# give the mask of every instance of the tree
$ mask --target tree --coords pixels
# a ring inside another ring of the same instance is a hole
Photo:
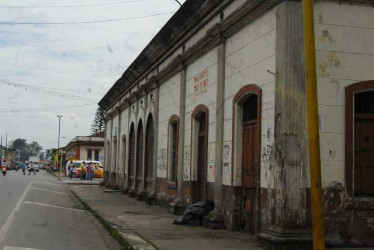
[[[10,149],[15,152],[19,152],[21,161],[25,161],[29,159],[30,156],[34,155],[38,155],[38,154],[42,149],[42,148],[36,141],[32,141],[29,145],[26,140],[26,139],[19,138],[11,142],[10,143]]]
[[[94,120],[91,126],[91,134],[96,134],[104,131],[105,129],[105,118],[106,114],[105,110],[101,107],[99,106],[97,109]]]

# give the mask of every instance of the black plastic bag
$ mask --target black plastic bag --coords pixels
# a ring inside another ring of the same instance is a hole
[[[193,204],[187,207],[183,215],[174,220],[173,224],[179,225],[183,225],[184,224],[198,226],[202,225],[202,221],[203,217],[207,215],[208,213],[214,209],[214,203],[211,201],[200,201],[198,202]]]

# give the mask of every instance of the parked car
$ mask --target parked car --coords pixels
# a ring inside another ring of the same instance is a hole
[[[90,162],[92,162],[94,166],[94,178],[102,178],[103,176],[103,166],[101,162],[100,161],[96,161],[84,160],[85,163],[87,164]],[[73,177],[80,178],[81,173],[80,166],[80,165],[83,161],[83,160],[78,160],[80,161],[73,161],[74,168],[73,171]],[[84,175],[86,174],[86,170],[85,168]],[[68,176],[68,173],[67,174]]]

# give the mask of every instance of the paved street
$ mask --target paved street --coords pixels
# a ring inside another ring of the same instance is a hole
[[[25,249],[104,249],[120,249],[119,245],[97,221],[89,212],[82,210],[78,203],[68,192],[65,186],[53,176],[42,171],[37,175],[23,176],[21,171],[8,171],[6,177],[0,175],[0,249],[8,250]]]

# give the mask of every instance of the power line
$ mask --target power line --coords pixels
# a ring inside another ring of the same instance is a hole
[[[23,89],[27,91],[35,92],[43,95],[52,96],[56,96],[64,98],[72,98],[89,101],[96,100],[96,99],[85,97],[80,96],[72,94],[68,94],[63,92],[59,92],[50,90],[47,90],[46,87],[35,86],[31,85],[23,84],[16,83],[0,79],[0,85],[11,86],[17,87]]]
[[[116,69],[120,69],[122,70],[121,66],[118,66],[114,67],[103,68],[93,69],[79,70],[61,71],[29,71],[26,73],[31,74],[47,73],[58,74],[62,73],[62,74],[66,73],[83,72],[91,72],[102,71]],[[7,75],[12,74],[10,75],[19,74],[18,72],[1,72],[0,75]]]
[[[96,103],[92,103],[90,104],[77,105],[69,106],[63,106],[51,108],[32,108],[14,109],[0,109],[0,113],[12,113],[29,112],[48,111],[52,111],[66,109],[74,108],[83,107],[94,105],[98,105]]]
[[[144,1],[145,0],[129,0],[131,1],[126,1],[114,2],[106,3],[88,4],[70,5],[53,5],[35,6],[20,6],[4,5],[0,5],[0,8],[63,8],[82,7],[89,7],[100,6],[113,5],[129,3]]]
[[[171,12],[166,12],[148,15],[131,17],[127,18],[110,19],[102,20],[87,21],[67,22],[12,22],[0,21],[0,25],[59,25],[78,24],[88,24],[99,23],[114,22],[132,20],[158,16],[175,13],[175,11],[169,11]]]

